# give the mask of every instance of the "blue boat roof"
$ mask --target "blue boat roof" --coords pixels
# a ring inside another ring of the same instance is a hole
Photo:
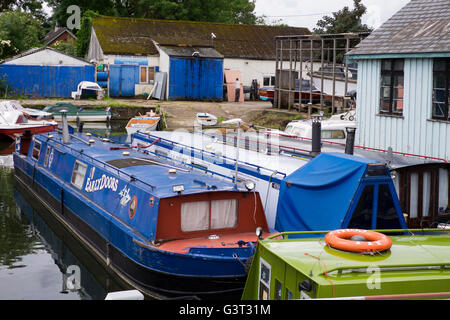
[[[339,228],[345,219],[369,166],[381,165],[383,170],[387,170],[383,163],[377,161],[340,153],[322,153],[313,160],[290,175],[282,182],[280,190],[280,200],[278,204],[275,230],[280,231],[288,231],[333,230]],[[383,179],[392,184],[390,176],[385,175]]]
[[[131,149],[124,149],[123,145],[119,145],[109,141],[103,141],[102,138],[87,135],[83,133],[78,133],[72,134],[70,144],[66,145],[62,143],[62,135],[57,133],[52,133],[53,139],[60,143],[65,147],[79,160],[94,164],[98,162],[96,166],[101,167],[106,164],[106,170],[117,173],[120,177],[132,176],[145,187],[151,188],[151,193],[160,198],[172,197],[177,195],[173,190],[173,186],[182,185],[184,186],[183,194],[203,193],[206,191],[247,191],[240,187],[236,188],[232,181],[228,181],[204,174],[195,172],[191,167],[180,165],[174,162]],[[37,140],[41,137],[44,142],[48,138],[47,134],[36,135]],[[123,149],[115,150],[111,150],[110,147],[118,147]],[[94,143],[89,144],[89,140],[94,140]],[[175,169],[176,173],[168,172]],[[84,156],[80,156],[81,152]]]

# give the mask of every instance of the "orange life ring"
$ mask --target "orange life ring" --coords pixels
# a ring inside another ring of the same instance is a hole
[[[338,229],[330,232],[326,234],[325,238],[325,242],[331,247],[342,250],[346,251],[362,253],[368,253],[379,252],[387,250],[392,247],[392,240],[387,236],[381,233],[369,230],[355,229]],[[366,241],[350,240],[354,236],[360,236],[364,237]]]

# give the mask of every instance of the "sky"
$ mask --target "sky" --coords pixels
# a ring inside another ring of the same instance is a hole
[[[346,6],[353,10],[353,0],[256,0],[255,10],[256,16],[267,15],[266,22],[279,21],[294,27],[306,27],[312,31],[318,21],[324,16],[340,10]],[[362,17],[362,22],[374,28],[377,28],[411,0],[362,0],[362,2],[367,8],[367,13]]]

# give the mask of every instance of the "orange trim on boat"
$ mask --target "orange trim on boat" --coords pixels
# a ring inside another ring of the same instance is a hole
[[[325,237],[325,241],[330,247],[346,251],[362,253],[368,253],[379,252],[387,250],[392,247],[392,240],[387,236],[381,233],[369,230],[355,229],[339,229],[327,233]],[[361,236],[366,240],[350,240],[354,236]]]

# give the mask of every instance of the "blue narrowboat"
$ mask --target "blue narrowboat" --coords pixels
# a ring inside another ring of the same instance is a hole
[[[267,235],[269,231],[259,194],[249,184],[247,188],[222,179],[193,172],[192,168],[157,158],[130,147],[121,147],[106,139],[85,133],[69,133],[63,127],[63,131],[17,138],[14,162],[16,180],[47,207],[52,213],[72,233],[102,262],[123,280],[149,297],[158,299],[187,297],[204,299],[211,298],[239,298],[245,285],[246,274],[257,240],[256,230],[260,227]]]

